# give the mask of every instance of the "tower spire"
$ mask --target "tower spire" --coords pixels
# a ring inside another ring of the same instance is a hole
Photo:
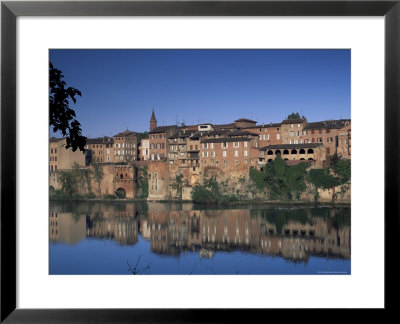
[[[150,131],[151,131],[157,127],[157,122],[154,111],[154,108],[153,108],[151,117],[150,122]]]

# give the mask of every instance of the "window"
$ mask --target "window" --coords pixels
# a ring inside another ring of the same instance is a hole
[[[248,151],[246,149],[244,152],[244,156],[248,157],[246,156],[248,156]]]
[[[53,149],[51,149],[51,155],[53,153]]]
[[[228,165],[227,164],[225,159],[224,162],[224,166]]]
[[[235,160],[235,164],[238,165],[238,160]]]
[[[239,147],[239,142],[234,142],[234,147],[237,147],[235,148]]]
[[[235,154],[235,157],[238,157],[238,151],[236,150],[234,154]]]
[[[294,131],[290,131],[290,137],[294,137],[295,133]]]
[[[213,149],[214,147],[214,143],[210,143],[210,148]]]
[[[57,153],[57,149],[54,149],[54,153]]]
[[[203,151],[201,154],[202,157],[205,157],[205,153]]]
[[[276,139],[279,140],[280,138],[280,134],[276,134]]]
[[[226,153],[228,152],[224,151],[223,152],[223,157],[226,157],[228,155]]]
[[[293,126],[295,125],[291,124],[291,128],[295,127]]]
[[[330,129],[326,129],[326,133],[330,133]]]
[[[244,146],[245,148],[248,147],[248,142],[244,142]]]
[[[302,127],[301,126],[301,124],[298,124],[298,128]]]
[[[262,135],[259,135],[259,140],[262,140]]]
[[[215,157],[215,151],[212,151],[211,154],[212,157]]]

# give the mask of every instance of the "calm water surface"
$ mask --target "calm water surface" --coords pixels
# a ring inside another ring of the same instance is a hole
[[[236,206],[231,208],[199,205],[187,203],[79,202],[50,202],[49,223],[49,242],[50,274],[122,274],[126,275],[139,274],[210,274],[350,274],[350,231],[350,208],[318,208],[262,205]]]

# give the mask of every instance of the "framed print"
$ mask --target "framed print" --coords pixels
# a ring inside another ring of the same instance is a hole
[[[3,1],[1,8],[2,39],[1,116],[2,197],[1,206],[1,320],[9,323],[37,321],[64,322],[226,321],[240,310],[256,309],[263,314],[267,308],[392,308],[393,302],[389,297],[397,281],[392,263],[399,226],[398,180],[399,28],[400,4],[396,1],[129,1],[123,2]],[[71,122],[67,131],[52,107],[57,103],[65,108]],[[302,293],[302,298],[286,292],[294,287]],[[65,145],[74,153],[63,155]],[[68,98],[77,115],[64,102]],[[47,94],[50,77],[50,102]]]

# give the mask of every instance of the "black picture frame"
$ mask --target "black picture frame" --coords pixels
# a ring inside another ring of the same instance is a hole
[[[264,310],[235,310],[221,309],[213,310],[212,314],[203,310],[173,309],[104,309],[100,310],[88,309],[16,309],[16,162],[16,20],[18,16],[384,16],[385,22],[385,157],[385,309],[392,309],[396,307],[393,293],[397,293],[398,277],[396,268],[391,265],[391,257],[399,255],[394,239],[398,237],[400,224],[399,163],[400,150],[399,137],[400,115],[399,111],[400,95],[400,0],[360,1],[326,1],[322,0],[306,1],[286,1],[269,0],[265,1],[126,1],[122,2],[104,1],[1,1],[1,8],[1,296],[1,322],[10,323],[75,323],[98,322],[105,323],[150,322],[229,322],[237,317],[239,312],[253,312],[251,316],[263,316]]]

